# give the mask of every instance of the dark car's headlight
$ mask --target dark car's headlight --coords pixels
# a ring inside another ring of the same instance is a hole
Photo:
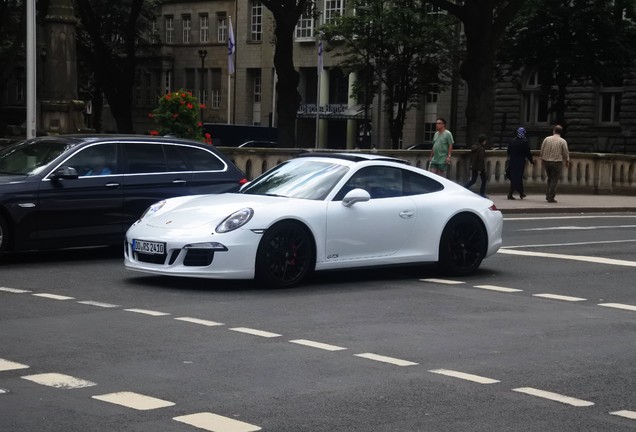
[[[225,219],[216,227],[215,231],[218,233],[226,233],[234,230],[246,224],[252,217],[254,213],[253,208],[244,208],[232,214]]]

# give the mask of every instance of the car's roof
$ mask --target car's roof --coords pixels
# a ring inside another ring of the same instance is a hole
[[[42,136],[34,138],[34,140],[43,141],[63,141],[72,144],[98,142],[134,142],[142,140],[147,142],[168,143],[178,143],[212,147],[211,146],[198,141],[168,136],[157,136],[134,134],[70,134],[68,135]]]
[[[365,153],[340,153],[320,152],[308,151],[298,155],[297,157],[310,157],[331,158],[345,160],[351,162],[380,161],[400,163],[410,165],[408,161],[392,157],[382,155]]]

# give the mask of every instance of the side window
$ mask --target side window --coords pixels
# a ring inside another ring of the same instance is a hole
[[[213,153],[204,149],[186,146],[179,146],[179,151],[193,171],[223,171],[226,167],[225,163],[217,156]]]
[[[80,176],[95,176],[115,174],[119,173],[117,162],[117,144],[115,143],[93,145],[82,149],[68,160],[65,165],[75,168]]]
[[[376,166],[374,167],[367,167],[360,170],[351,177],[334,199],[335,200],[341,200],[350,191],[356,188],[360,188],[366,190],[370,194],[372,199],[398,197],[403,195],[403,170],[391,167]]]
[[[164,151],[166,156],[167,164],[167,168],[169,172],[176,172],[191,171],[191,169],[188,165],[186,156],[183,153],[181,146],[173,145],[164,145]]]
[[[130,174],[145,173],[161,173],[167,171],[166,159],[164,155],[163,146],[159,144],[141,143],[125,143],[127,163],[127,168],[126,173]]]
[[[416,195],[429,193],[439,191],[444,189],[442,184],[424,175],[422,175],[409,171],[404,171],[404,195]]]

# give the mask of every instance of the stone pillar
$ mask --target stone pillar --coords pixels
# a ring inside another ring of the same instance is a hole
[[[76,21],[71,0],[51,0],[46,17],[44,19],[44,29],[46,44],[46,55],[43,66],[43,84],[41,107],[41,129],[48,134],[63,134],[87,131],[82,113],[84,109],[84,102],[78,99],[76,48]]]
[[[323,69],[320,74],[319,80],[321,80],[320,93],[320,103],[321,107],[318,107],[318,109],[329,104],[329,70]],[[319,123],[319,142],[317,148],[327,148],[328,140],[328,120],[324,120],[321,118],[318,123]]]
[[[347,126],[346,149],[352,149],[358,147],[358,123],[356,119],[347,120]],[[356,72],[349,73],[348,82],[348,108],[354,107],[357,103],[357,99],[353,97],[353,92],[355,84],[358,80],[358,76]]]

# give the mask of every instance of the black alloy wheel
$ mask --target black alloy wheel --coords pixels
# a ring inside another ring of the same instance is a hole
[[[443,231],[440,243],[439,258],[439,263],[443,270],[454,275],[467,275],[472,273],[478,269],[485,255],[487,248],[487,234],[485,229],[480,220],[475,216],[467,214],[460,214],[451,219]]]
[[[271,287],[287,287],[300,283],[315,266],[315,252],[312,239],[306,228],[295,222],[283,222],[270,227],[263,236],[259,245],[256,258],[256,278]]]

